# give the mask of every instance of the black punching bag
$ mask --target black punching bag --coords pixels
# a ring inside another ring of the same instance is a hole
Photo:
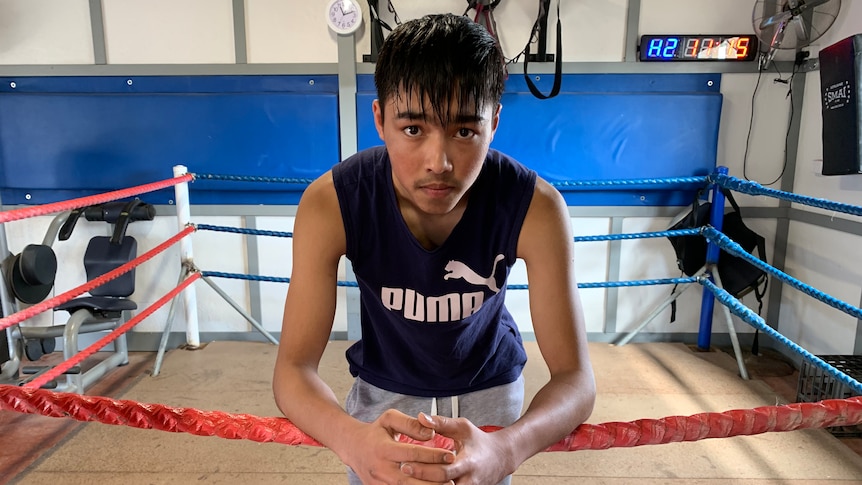
[[[823,49],[819,53],[822,102],[823,140],[823,160],[822,175],[838,175],[862,173],[862,34],[856,34]]]

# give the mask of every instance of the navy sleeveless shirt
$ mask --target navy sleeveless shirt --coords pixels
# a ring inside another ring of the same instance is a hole
[[[526,355],[517,326],[504,304],[508,274],[515,261],[518,237],[535,188],[536,173],[497,151],[490,150],[479,176],[469,193],[469,201],[462,217],[442,246],[430,251],[422,247],[407,227],[399,210],[393,186],[389,156],[384,146],[361,151],[334,167],[332,173],[346,232],[346,256],[351,262],[360,289],[362,337],[346,353],[351,374],[379,388],[402,394],[425,397],[453,396],[510,383],[519,377],[526,362]]]

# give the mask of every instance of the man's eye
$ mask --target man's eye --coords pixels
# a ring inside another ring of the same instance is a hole
[[[414,125],[412,126],[405,127],[403,131],[408,135],[414,136],[419,134],[420,132],[419,127]]]
[[[460,128],[458,131],[458,137],[462,138],[466,138],[471,137],[474,133],[474,131],[468,128]]]

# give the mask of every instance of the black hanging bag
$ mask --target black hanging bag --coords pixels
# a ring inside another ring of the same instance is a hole
[[[734,297],[740,298],[754,291],[758,304],[758,315],[761,311],[767,283],[767,276],[766,272],[743,259],[721,250],[717,266],[723,288]],[[722,232],[750,253],[757,251],[757,257],[766,263],[765,239],[745,225],[738,206],[730,191],[721,189],[733,209],[724,215]],[[675,236],[668,238],[675,251],[679,268],[686,275],[691,276],[697,273],[706,263],[707,240],[701,236]],[[702,190],[695,198],[692,208],[684,217],[669,228],[671,230],[698,228],[710,223],[711,202],[701,202]],[[671,321],[675,320],[675,302],[673,303]]]

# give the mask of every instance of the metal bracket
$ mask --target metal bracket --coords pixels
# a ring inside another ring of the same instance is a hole
[[[820,66],[819,63],[819,59],[815,58],[809,58],[803,62],[803,63],[799,68],[798,72],[807,72],[819,70]]]

